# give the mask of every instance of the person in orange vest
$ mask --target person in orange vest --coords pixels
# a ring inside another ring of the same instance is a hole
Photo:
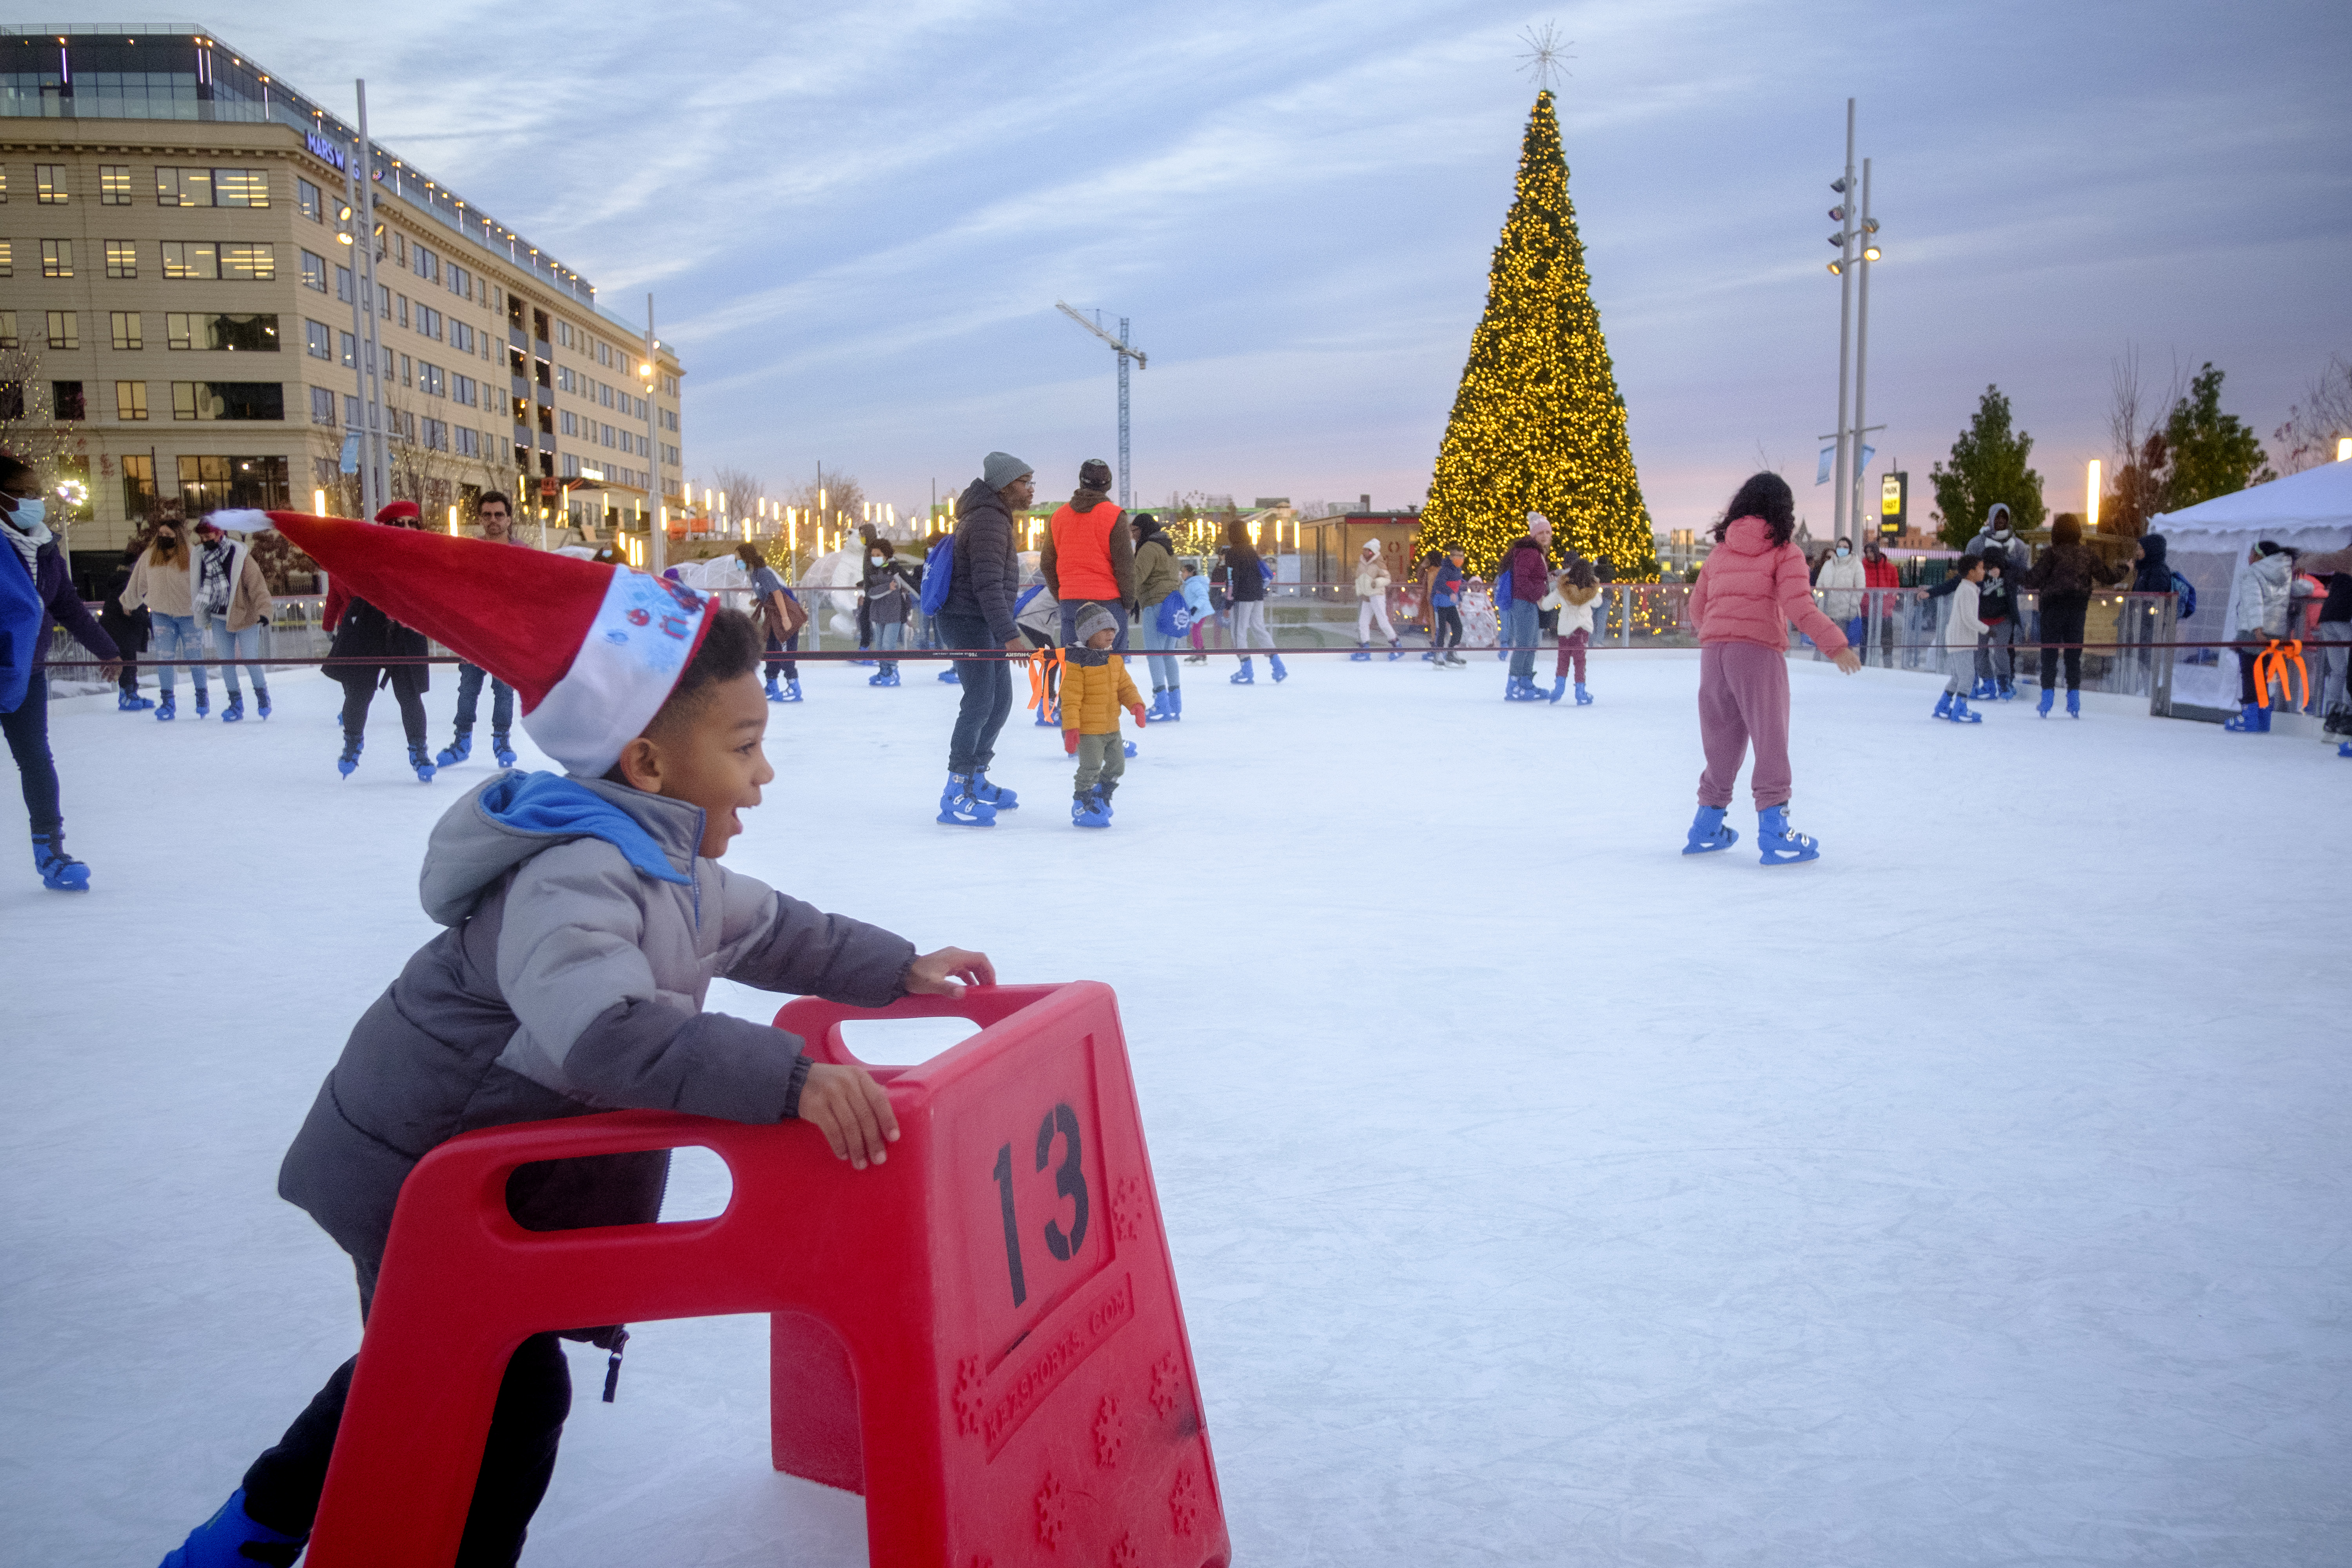
[[[1076,621],[1090,605],[1098,605],[1111,614],[1116,626],[1115,652],[1129,652],[1130,622],[1137,602],[1132,538],[1123,522],[1124,512],[1108,498],[1113,472],[1104,460],[1089,459],[1080,468],[1078,489],[1052,517],[1041,553],[1041,568],[1047,587],[1060,605],[1063,645],[1075,643]]]

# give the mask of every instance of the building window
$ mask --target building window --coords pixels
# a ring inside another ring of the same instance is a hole
[[[467,458],[478,458],[480,454],[480,435],[477,430],[460,427],[455,431],[456,454]]]
[[[339,266],[335,269],[335,295],[340,301],[347,303],[353,302],[353,274],[350,268]]]
[[[563,437],[577,437],[578,432],[578,423],[575,415],[569,411],[563,411],[560,416],[560,432]]]
[[[35,164],[37,201],[38,205],[67,205],[70,198],[66,166],[59,164]]]
[[[442,421],[428,419],[422,421],[423,433],[422,443],[427,449],[447,451],[450,446],[448,424]]]
[[[278,317],[271,314],[187,313],[167,313],[167,348],[209,352],[279,352]]]
[[[159,166],[155,169],[158,205],[190,207],[213,205],[212,172],[208,169]]]
[[[100,200],[103,205],[130,205],[132,200],[131,171],[130,165],[101,165],[100,169]]]
[[[285,457],[241,457],[181,456],[177,460],[179,485],[187,513],[194,517],[224,507],[287,510],[289,504],[289,463]]]
[[[78,311],[47,311],[47,346],[53,350],[70,350],[79,349]]]
[[[473,353],[476,347],[476,333],[474,329],[467,323],[454,320],[447,322],[448,341],[452,348],[463,353]]]
[[[553,409],[547,405],[538,405],[537,409],[537,426],[541,433],[551,437],[554,435]]]
[[[441,271],[439,259],[436,255],[422,244],[414,247],[414,270],[418,277],[436,282],[440,280]]]
[[[338,331],[339,347],[338,363],[347,368],[356,368],[358,364],[357,341],[354,335],[348,331]]]
[[[6,239],[0,239],[0,278],[13,277],[13,243]]]
[[[138,275],[136,242],[126,240],[107,240],[103,242],[106,268],[106,276],[110,279],[135,279]]]
[[[268,171],[264,169],[216,169],[212,171],[215,205],[222,207],[266,208],[270,205]]]
[[[393,293],[386,285],[378,284],[380,319],[391,320],[393,316]]]
[[[403,294],[395,296],[397,303],[397,321],[404,328],[410,326],[409,297]]]
[[[580,464],[578,458],[573,454],[562,454],[561,461],[561,468],[562,476],[567,478],[578,477]]]
[[[166,279],[215,279],[220,277],[217,247],[211,243],[170,241],[166,239],[161,246],[163,275]]]
[[[148,419],[147,385],[143,381],[118,381],[114,384],[118,421],[144,421]]]
[[[307,250],[299,250],[302,286],[322,293],[327,290],[326,270],[327,263],[323,258]]]
[[[13,349],[20,346],[16,311],[11,310],[0,310],[0,349]]]
[[[83,383],[76,381],[53,381],[52,385],[52,405],[55,418],[60,422],[83,422],[86,418]]]
[[[121,351],[134,351],[143,348],[141,312],[110,311],[110,322],[112,348]]]
[[[124,456],[120,458],[125,516],[133,520],[143,520],[152,514],[155,494],[153,457],[148,455]]]
[[[298,209],[301,216],[314,222],[323,223],[323,206],[320,190],[317,185],[298,176],[296,180]]]
[[[328,388],[313,387],[310,389],[310,416],[312,425],[331,427],[336,424],[336,395]]]
[[[404,236],[395,231],[392,237],[397,263],[404,268],[407,266],[408,244]]]
[[[41,242],[43,277],[54,279],[68,279],[74,276],[73,265],[72,242],[68,239],[45,239]]]
[[[410,356],[404,354],[399,357],[401,384],[404,387],[412,387],[414,384],[412,374],[413,363]]]
[[[444,395],[446,386],[445,373],[441,367],[419,361],[417,364],[417,389],[427,395],[439,396]]]
[[[467,268],[453,264],[447,268],[448,287],[451,292],[467,300],[473,299],[473,279]]]
[[[306,352],[310,356],[321,360],[331,360],[333,356],[333,330],[325,323],[305,320],[305,339]]]
[[[450,395],[453,400],[464,405],[472,406],[477,404],[476,384],[473,379],[461,374],[452,374]]]
[[[345,427],[352,429],[359,429],[361,423],[361,408],[360,400],[355,395],[342,395]]]
[[[415,330],[422,334],[438,340],[441,334],[443,318],[438,310],[425,306],[420,303],[417,307],[415,314]]]
[[[273,281],[275,278],[274,246],[268,244],[224,244],[218,247],[220,275],[224,280]]]
[[[174,420],[279,421],[284,418],[282,383],[257,383],[173,382],[173,386]]]

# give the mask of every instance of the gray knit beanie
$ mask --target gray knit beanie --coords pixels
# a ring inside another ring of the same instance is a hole
[[[1096,633],[1105,630],[1118,631],[1118,620],[1103,605],[1091,605],[1076,618],[1075,637],[1077,644],[1085,646]]]
[[[1004,451],[993,451],[984,459],[982,479],[989,488],[1000,490],[1024,476],[1034,472],[1034,467]]]

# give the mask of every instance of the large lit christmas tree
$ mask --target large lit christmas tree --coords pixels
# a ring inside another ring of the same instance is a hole
[[[1636,578],[1654,555],[1652,528],[1629,447],[1624,408],[1594,305],[1574,215],[1552,93],[1539,91],[1525,132],[1516,195],[1493,258],[1486,309],[1477,327],[1439,456],[1422,531],[1423,549],[1463,547],[1474,572],[1490,571],[1534,510],[1552,521],[1555,542],[1589,557],[1607,556],[1621,581]]]

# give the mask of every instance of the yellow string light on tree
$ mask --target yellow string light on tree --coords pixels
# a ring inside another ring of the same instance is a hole
[[[1619,581],[1655,580],[1653,535],[1627,437],[1625,410],[1595,309],[1573,211],[1552,93],[1538,93],[1525,132],[1516,195],[1493,258],[1486,310],[1477,326],[1439,455],[1419,540],[1422,550],[1463,547],[1473,572],[1490,574],[1533,510],[1552,521],[1555,543],[1611,563]]]

